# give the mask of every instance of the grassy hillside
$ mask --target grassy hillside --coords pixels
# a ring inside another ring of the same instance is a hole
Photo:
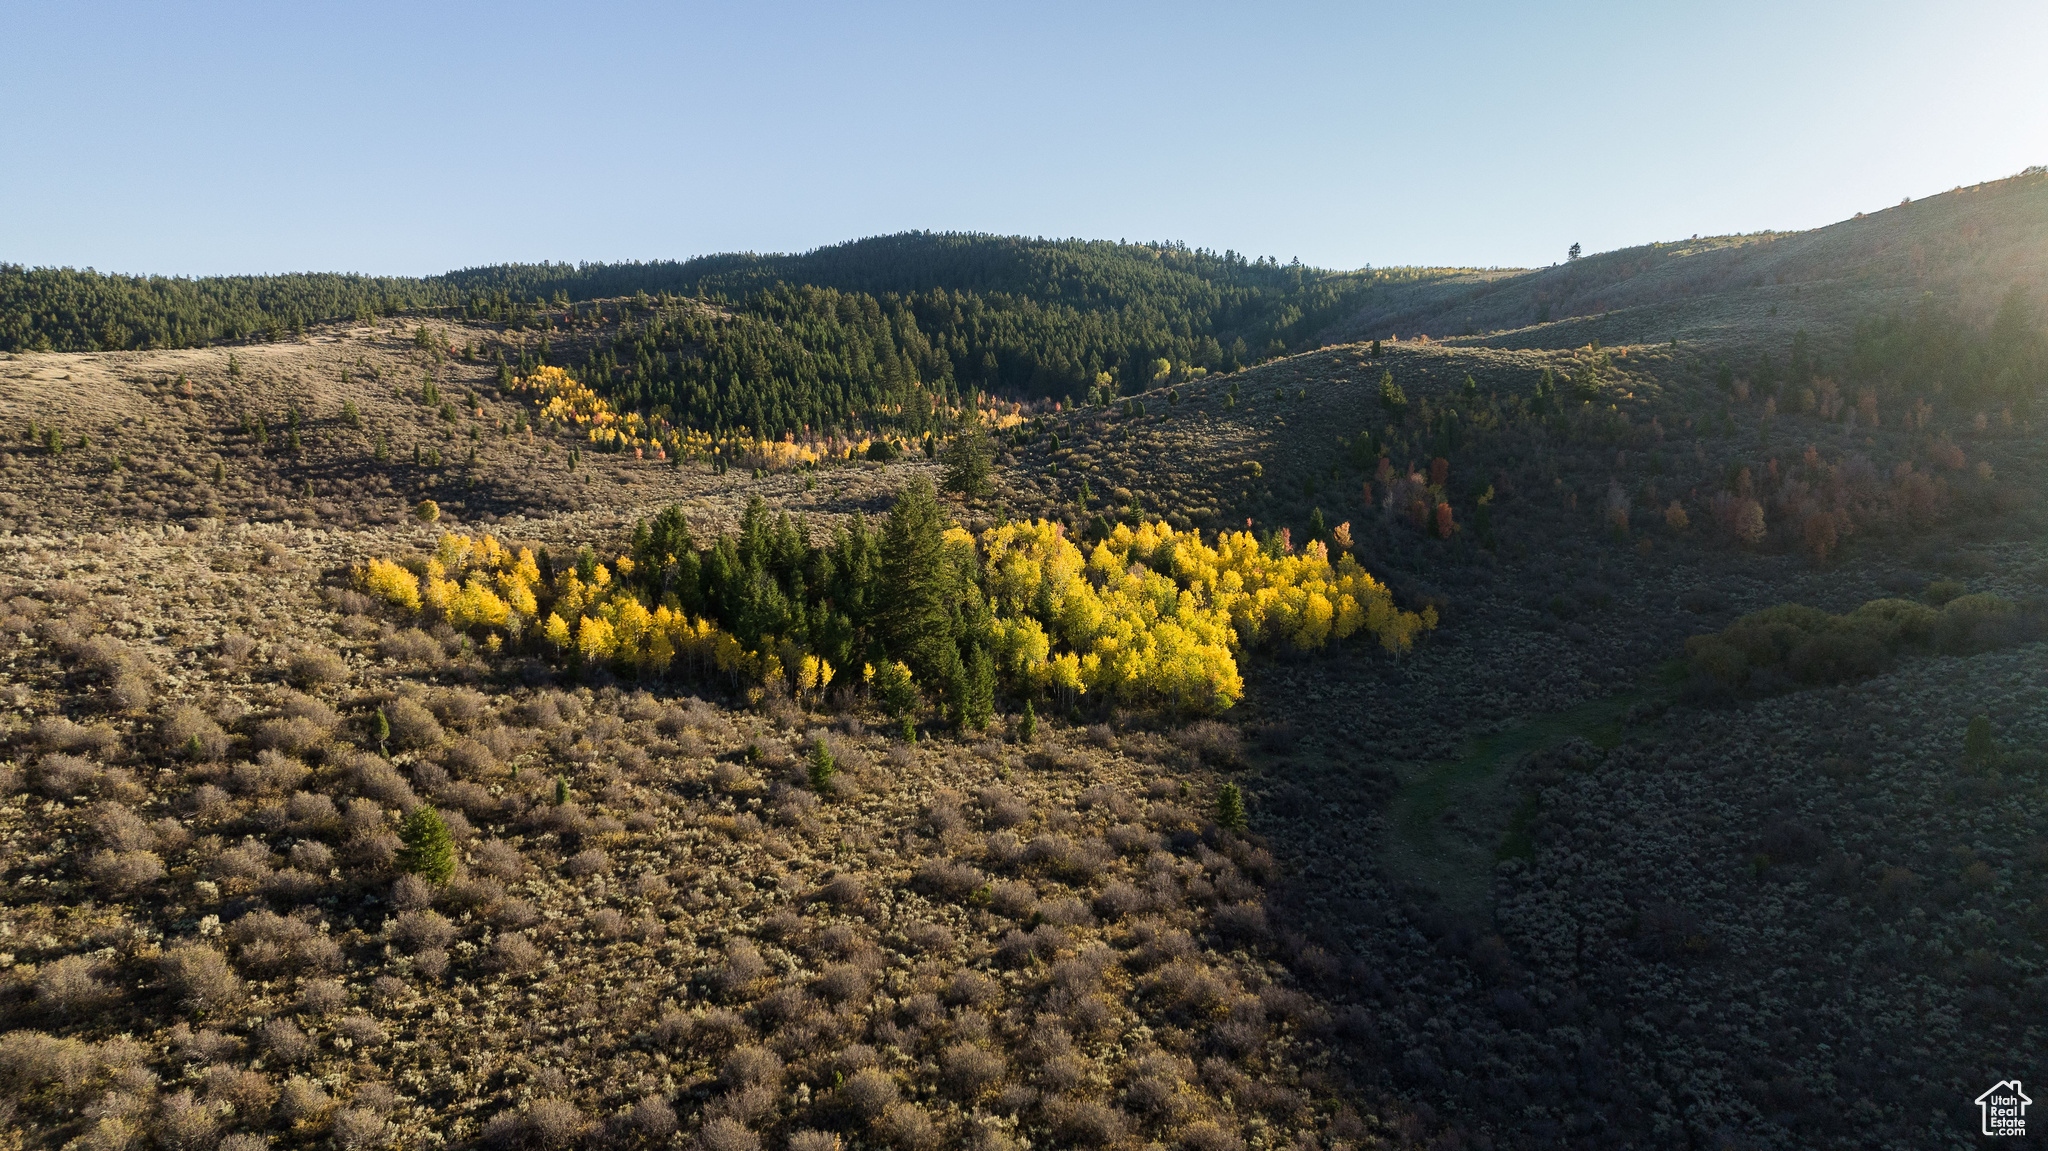
[[[1368,305],[1331,332],[1345,340],[1424,335],[1503,347],[1555,347],[1683,340],[1722,345],[1786,341],[1801,327],[1820,337],[1842,338],[1861,319],[1916,304],[1927,293],[1975,323],[1985,324],[2013,285],[2028,287],[2037,315],[2048,308],[2048,173],[2031,173],[1980,184],[1873,212],[1813,231],[1683,240],[1592,255],[1558,266],[1475,283],[1447,279],[1397,302]]]

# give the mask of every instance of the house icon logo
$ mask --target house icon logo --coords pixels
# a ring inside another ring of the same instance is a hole
[[[2023,1093],[2021,1082],[2016,1079],[1999,1082],[1973,1101],[1981,1108],[1981,1134],[1988,1136],[2025,1136],[2025,1109],[2033,1101]]]

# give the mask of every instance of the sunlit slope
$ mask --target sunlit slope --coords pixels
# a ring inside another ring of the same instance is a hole
[[[1812,231],[1699,239],[1622,249],[1519,275],[1439,285],[1431,292],[1371,300],[1356,316],[1328,333],[1333,340],[1428,336],[1504,347],[1575,348],[1595,339],[1612,344],[1683,340],[1723,343],[1782,339],[1801,327],[1823,339],[1862,318],[1910,304],[1927,294],[1968,317],[1986,319],[2014,284],[2025,285],[2038,308],[2048,303],[2048,175],[2033,172],[1901,204]]]

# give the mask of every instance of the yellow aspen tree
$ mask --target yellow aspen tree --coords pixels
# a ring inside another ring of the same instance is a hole
[[[478,576],[471,575],[460,590],[448,599],[446,613],[449,624],[461,631],[476,627],[502,627],[508,622],[510,612],[508,605],[484,584]]]
[[[498,593],[506,603],[510,612],[522,618],[531,618],[538,613],[538,602],[532,587],[532,582],[525,579],[522,572],[516,568],[498,572],[495,577]]]
[[[617,596],[607,603],[612,608],[610,621],[614,629],[614,650],[620,661],[636,663],[644,641],[653,624],[652,616],[635,596]]]
[[[643,672],[658,675],[664,674],[670,667],[675,655],[675,650],[666,629],[657,627],[649,630],[644,651],[641,657],[640,666]]]
[[[546,619],[543,629],[544,638],[558,651],[568,651],[572,641],[572,634],[566,621],[558,614],[551,612]]]
[[[576,639],[577,650],[586,662],[598,662],[610,658],[614,649],[614,634],[611,625],[601,618],[594,616],[584,616],[579,621]]]
[[[418,577],[400,565],[386,559],[374,558],[355,570],[355,584],[365,593],[411,613],[417,613],[421,608],[421,602]]]
[[[471,555],[473,544],[467,537],[453,533],[443,533],[439,538],[433,558],[440,566],[444,574],[451,572],[460,573]]]
[[[438,559],[430,559],[421,580],[422,598],[425,607],[436,614],[445,615],[450,604],[461,589],[456,583],[446,578],[445,568]]]

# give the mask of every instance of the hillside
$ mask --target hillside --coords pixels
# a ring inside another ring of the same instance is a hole
[[[312,275],[162,279],[0,265],[0,349],[111,350],[271,341],[342,319],[360,324],[407,309],[534,333],[521,357],[556,357],[624,408],[666,408],[680,423],[716,431],[744,427],[757,434],[874,426],[924,435],[936,412],[984,394],[1015,400],[1088,401],[1106,387],[1120,397],[1196,373],[1227,372],[1331,343],[1426,338],[1509,350],[1688,342],[1717,358],[1807,338],[1815,355],[1848,356],[1859,329],[1880,317],[1933,312],[1980,330],[2015,290],[2031,322],[2048,314],[2048,175],[2033,173],[1941,194],[1808,232],[1708,238],[1626,248],[1527,272],[1413,268],[1335,272],[1177,246],[924,233],[869,238],[794,255],[726,254],[681,261],[493,266],[421,278]]]
[[[1566,264],[1476,283],[1445,279],[1406,299],[1368,306],[1331,329],[1339,339],[1428,336],[1489,346],[1548,348],[1683,340],[1724,347],[1765,342],[1786,343],[1802,327],[1817,337],[1841,342],[1859,320],[1916,305],[1926,293],[1975,323],[1986,323],[2014,284],[2028,290],[2037,316],[2048,315],[2048,173],[2031,173],[1967,187],[1880,210],[1812,231],[1682,240],[1590,255]]]
[[[2011,283],[2027,278],[2041,181],[2027,176],[1811,232],[1604,254],[1536,273],[1320,273],[1168,248],[909,235],[794,256],[456,274],[431,281],[142,282],[10,272],[18,332],[87,334],[108,316],[179,322],[195,346],[0,353],[0,1147],[43,1148],[941,1148],[1915,1148],[1956,1144],[2014,1051],[2048,1049],[2048,731],[2038,669],[2048,656],[2048,347]],[[1500,333],[1435,337],[1467,304],[1500,307]],[[1387,328],[1325,343],[1346,314]],[[1102,364],[1077,393],[1039,385]]]
[[[170,279],[0,265],[0,350],[112,350],[272,341],[338,320],[362,324],[409,309],[547,333],[609,323],[616,329],[579,364],[626,406],[666,405],[699,427],[744,425],[762,434],[899,415],[913,426],[931,407],[982,390],[1020,398],[1078,398],[1105,386],[1131,390],[1151,383],[1165,364],[1225,371],[1314,345],[1316,333],[1361,304],[1452,273],[1426,268],[1337,273],[1176,245],[1034,240],[979,235],[912,233],[857,241],[794,256],[721,255],[680,262],[496,266],[421,278],[303,275]]]
[[[542,420],[538,406],[394,328],[332,329],[240,350],[27,355],[1,362],[0,415],[23,436],[0,453],[4,624],[11,647],[0,772],[6,966],[0,977],[0,1124],[25,1144],[408,1147],[429,1138],[485,1146],[828,1146],[846,1136],[907,1147],[1173,1139],[1237,1147],[1242,1128],[1398,1137],[1414,1120],[1375,1071],[1330,1048],[1331,1017],[1266,956],[1274,937],[1257,900],[1274,875],[1272,855],[1210,816],[1240,745],[1232,728],[1112,728],[1092,712],[1023,721],[1013,700],[976,730],[931,715],[913,742],[858,682],[823,693],[560,666],[543,646],[499,653],[498,640],[381,605],[352,574],[371,558],[432,554],[440,531],[492,532],[543,555],[628,548],[634,519],[677,505],[704,539],[735,528],[754,495],[823,529],[860,512],[880,518],[929,463],[856,463],[767,474],[602,454],[569,464],[579,441]],[[454,873],[423,881],[404,861],[408,817],[433,811],[450,836]],[[409,514],[423,496],[445,509],[432,529]],[[447,342],[504,335],[455,327]],[[425,373],[452,406],[424,397]]]

